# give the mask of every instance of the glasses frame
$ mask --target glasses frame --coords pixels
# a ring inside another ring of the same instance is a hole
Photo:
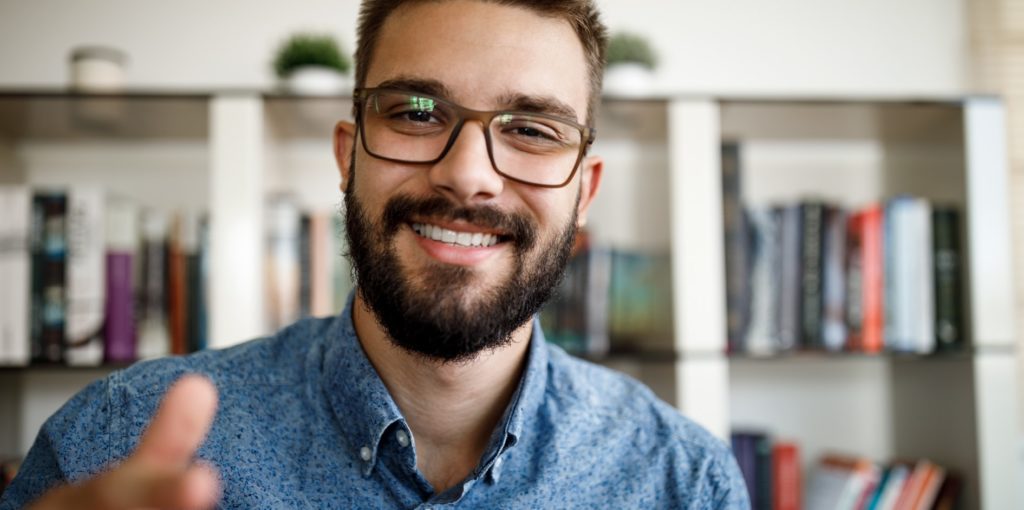
[[[364,150],[375,158],[396,163],[429,165],[438,163],[445,157],[455,142],[467,120],[480,121],[483,129],[488,154],[493,170],[504,178],[524,184],[546,188],[560,188],[569,184],[578,170],[581,162],[593,143],[597,131],[592,127],[582,125],[571,119],[546,113],[509,110],[481,111],[467,108],[444,99],[410,90],[382,87],[356,89],[353,96],[355,119]],[[431,160],[423,161],[406,160],[382,156],[374,152],[368,147],[363,113],[368,97],[378,93],[397,93],[429,98],[450,108],[457,114],[458,121],[452,130],[446,143],[439,156]],[[581,141],[576,159],[572,169],[568,176],[563,182],[556,184],[543,184],[524,180],[508,174],[499,169],[495,161],[490,130],[490,125],[494,118],[508,114],[520,114],[550,119],[569,125],[580,131]]]

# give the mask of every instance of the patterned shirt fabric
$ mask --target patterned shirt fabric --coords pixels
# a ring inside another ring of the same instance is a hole
[[[359,344],[351,318],[352,297],[344,312],[335,318],[302,320],[272,336],[225,349],[138,363],[92,384],[75,396],[43,425],[15,480],[0,500],[0,510],[20,509],[57,483],[87,479],[131,453],[169,385],[185,373],[202,373],[218,388],[219,406],[211,431],[196,455],[217,467],[225,490],[219,509],[379,508],[594,509],[748,509],[750,505],[742,477],[728,447],[630,378],[571,356],[547,342],[535,320],[526,370],[477,467],[462,483],[437,494],[416,467],[416,438]]]

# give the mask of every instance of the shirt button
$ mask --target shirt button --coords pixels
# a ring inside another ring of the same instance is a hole
[[[369,447],[365,446],[360,449],[360,456],[363,460],[368,462],[371,460],[372,456],[372,452]]]
[[[399,444],[402,448],[409,446],[410,442],[409,435],[403,430],[396,430],[396,439]]]

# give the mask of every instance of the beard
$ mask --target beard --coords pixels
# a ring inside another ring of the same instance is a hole
[[[512,341],[512,333],[528,321],[550,297],[562,277],[576,236],[577,208],[573,208],[572,218],[543,246],[538,246],[538,227],[528,216],[487,206],[461,207],[440,196],[421,198],[399,195],[387,200],[380,222],[376,223],[369,218],[351,183],[344,198],[346,234],[349,247],[348,255],[356,278],[358,292],[376,319],[396,346],[434,361],[459,362],[472,360],[477,354],[509,345]],[[504,233],[499,240],[511,244],[513,262],[503,282],[484,283],[484,275],[473,269],[461,266],[433,263],[414,274],[400,263],[394,244],[395,236],[412,222],[414,218],[447,221],[462,220]]]

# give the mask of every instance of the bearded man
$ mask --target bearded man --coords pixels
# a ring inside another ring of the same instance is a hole
[[[331,319],[306,319],[272,336],[228,349],[138,364],[87,387],[46,423],[0,508],[19,508],[35,500],[33,508],[331,508],[749,508],[746,492],[729,448],[630,379],[571,357],[546,343],[535,316],[558,282],[578,228],[584,223],[604,170],[602,160],[589,152],[604,60],[606,32],[591,1],[366,0],[359,20],[354,122],[339,122],[334,134],[350,249],[358,285],[343,313]]]

